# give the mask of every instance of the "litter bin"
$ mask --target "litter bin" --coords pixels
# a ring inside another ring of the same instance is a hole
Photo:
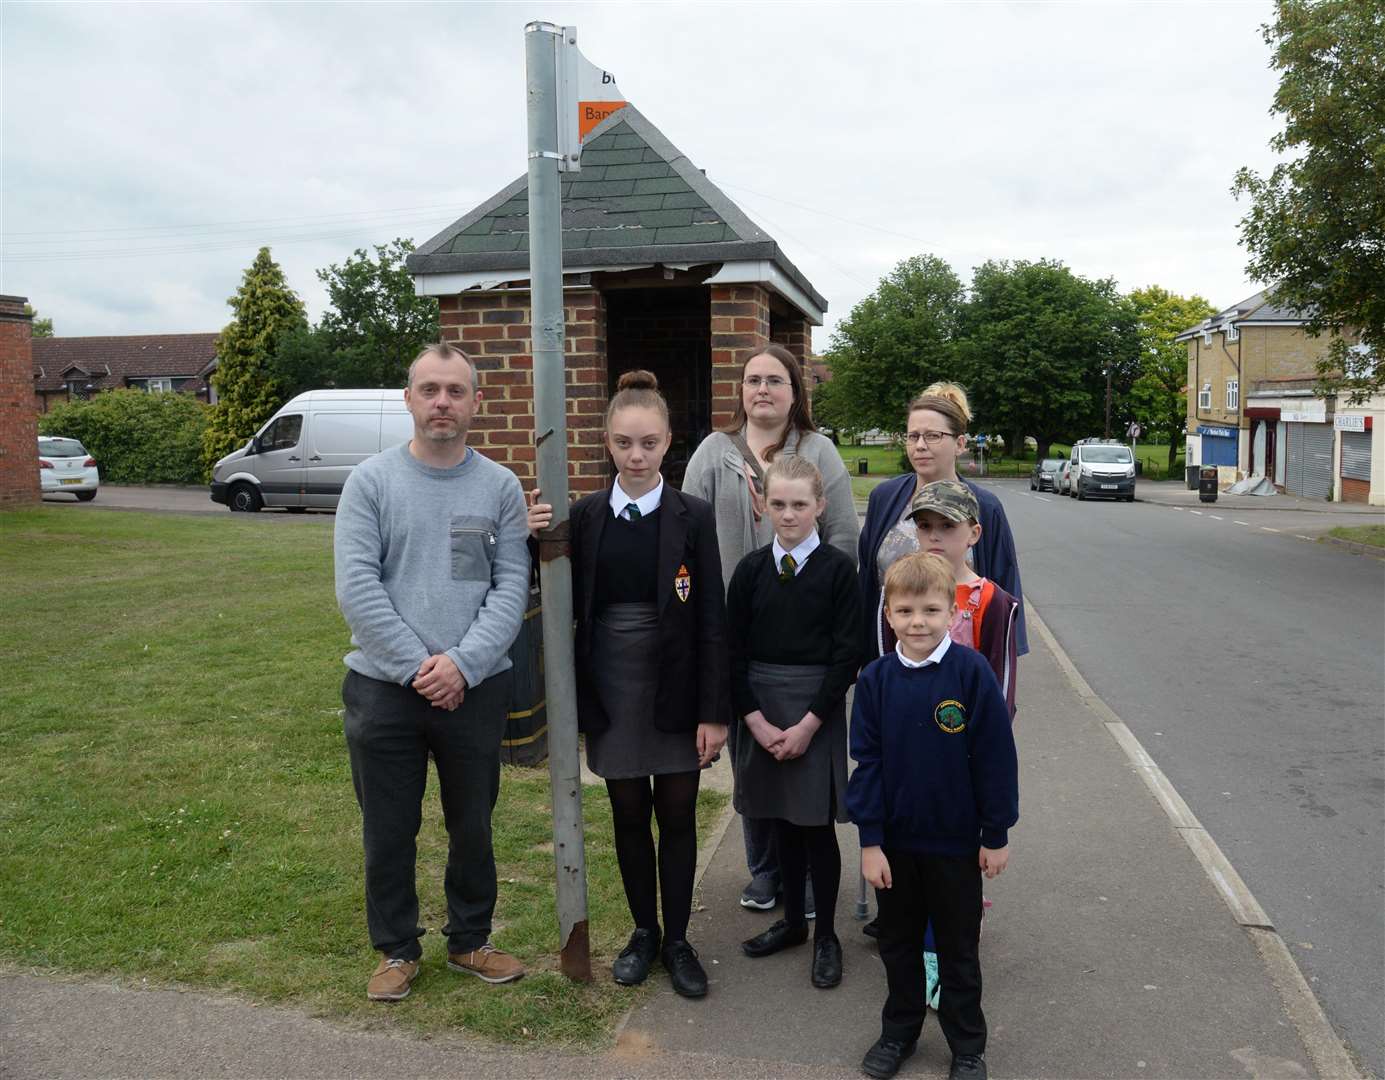
[[[1188,490],[1198,490],[1200,467],[1190,465],[1186,467],[1186,482]]]
[[[512,695],[500,751],[501,761],[506,764],[524,766],[539,765],[548,758],[548,748],[540,592],[535,573],[531,578],[529,600],[519,634],[508,652],[513,665]]]
[[[1201,467],[1198,484],[1199,498],[1202,503],[1209,503],[1217,501],[1218,493],[1218,469],[1214,466],[1209,467]]]
[[[868,458],[857,458],[857,467],[858,475],[863,476],[868,475]]]

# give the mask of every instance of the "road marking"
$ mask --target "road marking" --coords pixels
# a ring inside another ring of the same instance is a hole
[[[1270,527],[1263,526],[1258,527],[1263,531],[1274,533],[1278,533],[1282,530],[1275,529]]]
[[[1319,1077],[1354,1077],[1361,1076],[1288,947],[1233,866],[1129,728],[1092,689],[1032,605],[1027,603],[1027,615],[1064,673],[1073,690],[1125,752],[1126,756],[1229,908],[1235,920],[1254,943]]]
[[[1314,539],[1310,536],[1301,534],[1295,534],[1296,538],[1306,541],[1311,541]]]
[[[1052,501],[1052,500],[1039,495],[1032,496],[1039,501],[1048,503]]]
[[[1209,514],[1208,516],[1215,520],[1221,521],[1225,519],[1215,514]]]
[[[1190,510],[1189,512],[1195,515],[1203,516],[1203,512],[1198,510]]]
[[[1251,523],[1243,521],[1233,519],[1233,523],[1238,525],[1247,526]]]

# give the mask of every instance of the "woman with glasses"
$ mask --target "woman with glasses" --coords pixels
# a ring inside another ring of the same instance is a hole
[[[688,462],[682,490],[713,504],[724,579],[729,584],[739,561],[752,551],[771,544],[774,532],[765,507],[763,476],[769,465],[780,456],[797,455],[811,462],[821,472],[826,507],[817,524],[821,541],[843,550],[855,561],[860,531],[848,473],[834,444],[816,431],[798,360],[788,349],[772,343],[748,359],[742,368],[739,399],[732,423],[704,439]],[[742,819],[750,880],[740,899],[743,907],[765,911],[775,908],[782,886],[772,824],[766,819]],[[809,919],[816,911],[810,897],[804,897]]]

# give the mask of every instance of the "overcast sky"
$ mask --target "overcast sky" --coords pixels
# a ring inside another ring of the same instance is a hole
[[[1058,258],[1088,277],[1114,277],[1123,289],[1155,283],[1226,306],[1260,287],[1246,278],[1230,184],[1238,165],[1266,168],[1277,123],[1267,113],[1277,81],[1258,27],[1272,16],[1270,3],[758,4],[719,4],[24,4],[3,5],[3,293],[24,295],[66,335],[214,331],[230,320],[226,302],[261,244],[268,244],[316,319],[325,299],[313,270],[345,260],[354,248],[405,236],[422,242],[525,171],[523,24],[536,17],[577,26],[584,55],[617,75],[622,93],[767,230],[831,304],[815,347],[826,348],[831,327],[901,258],[928,251],[947,259],[965,281],[983,260]]]

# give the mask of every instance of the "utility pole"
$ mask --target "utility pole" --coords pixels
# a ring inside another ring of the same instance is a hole
[[[1105,421],[1104,438],[1109,440],[1111,436],[1112,379],[1112,370],[1109,363],[1106,369]]]
[[[572,619],[561,230],[558,57],[566,30],[548,22],[532,22],[525,26],[526,56],[529,232],[537,484],[553,507],[552,525],[539,537],[545,682],[556,876],[556,902],[560,936],[560,970],[574,981],[591,982],[591,970],[576,703]]]

